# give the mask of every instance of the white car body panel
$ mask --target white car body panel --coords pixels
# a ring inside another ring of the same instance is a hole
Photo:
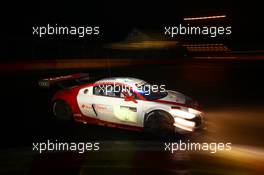
[[[120,97],[115,97],[96,95],[93,94],[93,86],[80,89],[77,98],[77,102],[81,112],[84,116],[98,119],[104,121],[133,126],[144,127],[144,119],[145,115],[152,111],[157,110],[162,110],[170,113],[173,118],[179,118],[179,116],[175,116],[175,112],[172,112],[172,106],[177,106],[177,104],[175,105],[144,100],[136,99],[137,103],[130,101],[125,101],[125,99]],[[123,83],[135,88],[135,84],[146,83],[141,80],[133,78],[110,78],[108,79],[104,79],[96,82],[95,84],[104,83],[114,83],[112,82]],[[184,104],[186,101],[186,97],[184,94],[174,91],[168,91],[168,95],[160,100],[171,102],[180,103]],[[188,107],[180,106],[181,110],[188,111]],[[176,122],[175,126],[180,127]],[[182,129],[187,130],[184,126]]]

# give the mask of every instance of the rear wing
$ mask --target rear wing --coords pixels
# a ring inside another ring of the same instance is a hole
[[[67,87],[67,83],[68,81],[68,86],[70,86],[69,84],[75,85],[78,84],[82,84],[80,83],[86,81],[90,80],[89,74],[87,73],[77,73],[75,74],[65,75],[54,77],[42,79],[38,81],[38,85],[43,88],[49,88],[55,85],[56,85],[62,88],[66,88]],[[69,83],[70,82],[72,83]]]

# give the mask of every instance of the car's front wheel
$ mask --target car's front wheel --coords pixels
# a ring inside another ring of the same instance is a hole
[[[56,100],[53,104],[53,113],[56,118],[59,119],[67,121],[73,120],[72,119],[73,114],[71,108],[68,103],[63,100]]]
[[[159,137],[168,137],[173,135],[174,133],[174,129],[175,129],[173,125],[174,121],[170,114],[164,111],[152,111],[146,115],[144,126],[146,132]]]

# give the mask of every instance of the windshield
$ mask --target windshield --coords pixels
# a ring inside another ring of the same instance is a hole
[[[169,94],[164,90],[166,89],[161,89],[156,87],[158,86],[151,85],[147,83],[144,84],[137,87],[136,91],[143,96],[147,100],[157,100],[165,97]]]

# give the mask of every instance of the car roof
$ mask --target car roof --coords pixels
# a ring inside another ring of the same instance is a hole
[[[129,77],[109,77],[111,78],[106,78],[96,81],[95,84],[102,83],[114,82],[119,83],[126,84],[134,86],[136,84],[143,84],[147,83],[143,80],[135,78]]]

